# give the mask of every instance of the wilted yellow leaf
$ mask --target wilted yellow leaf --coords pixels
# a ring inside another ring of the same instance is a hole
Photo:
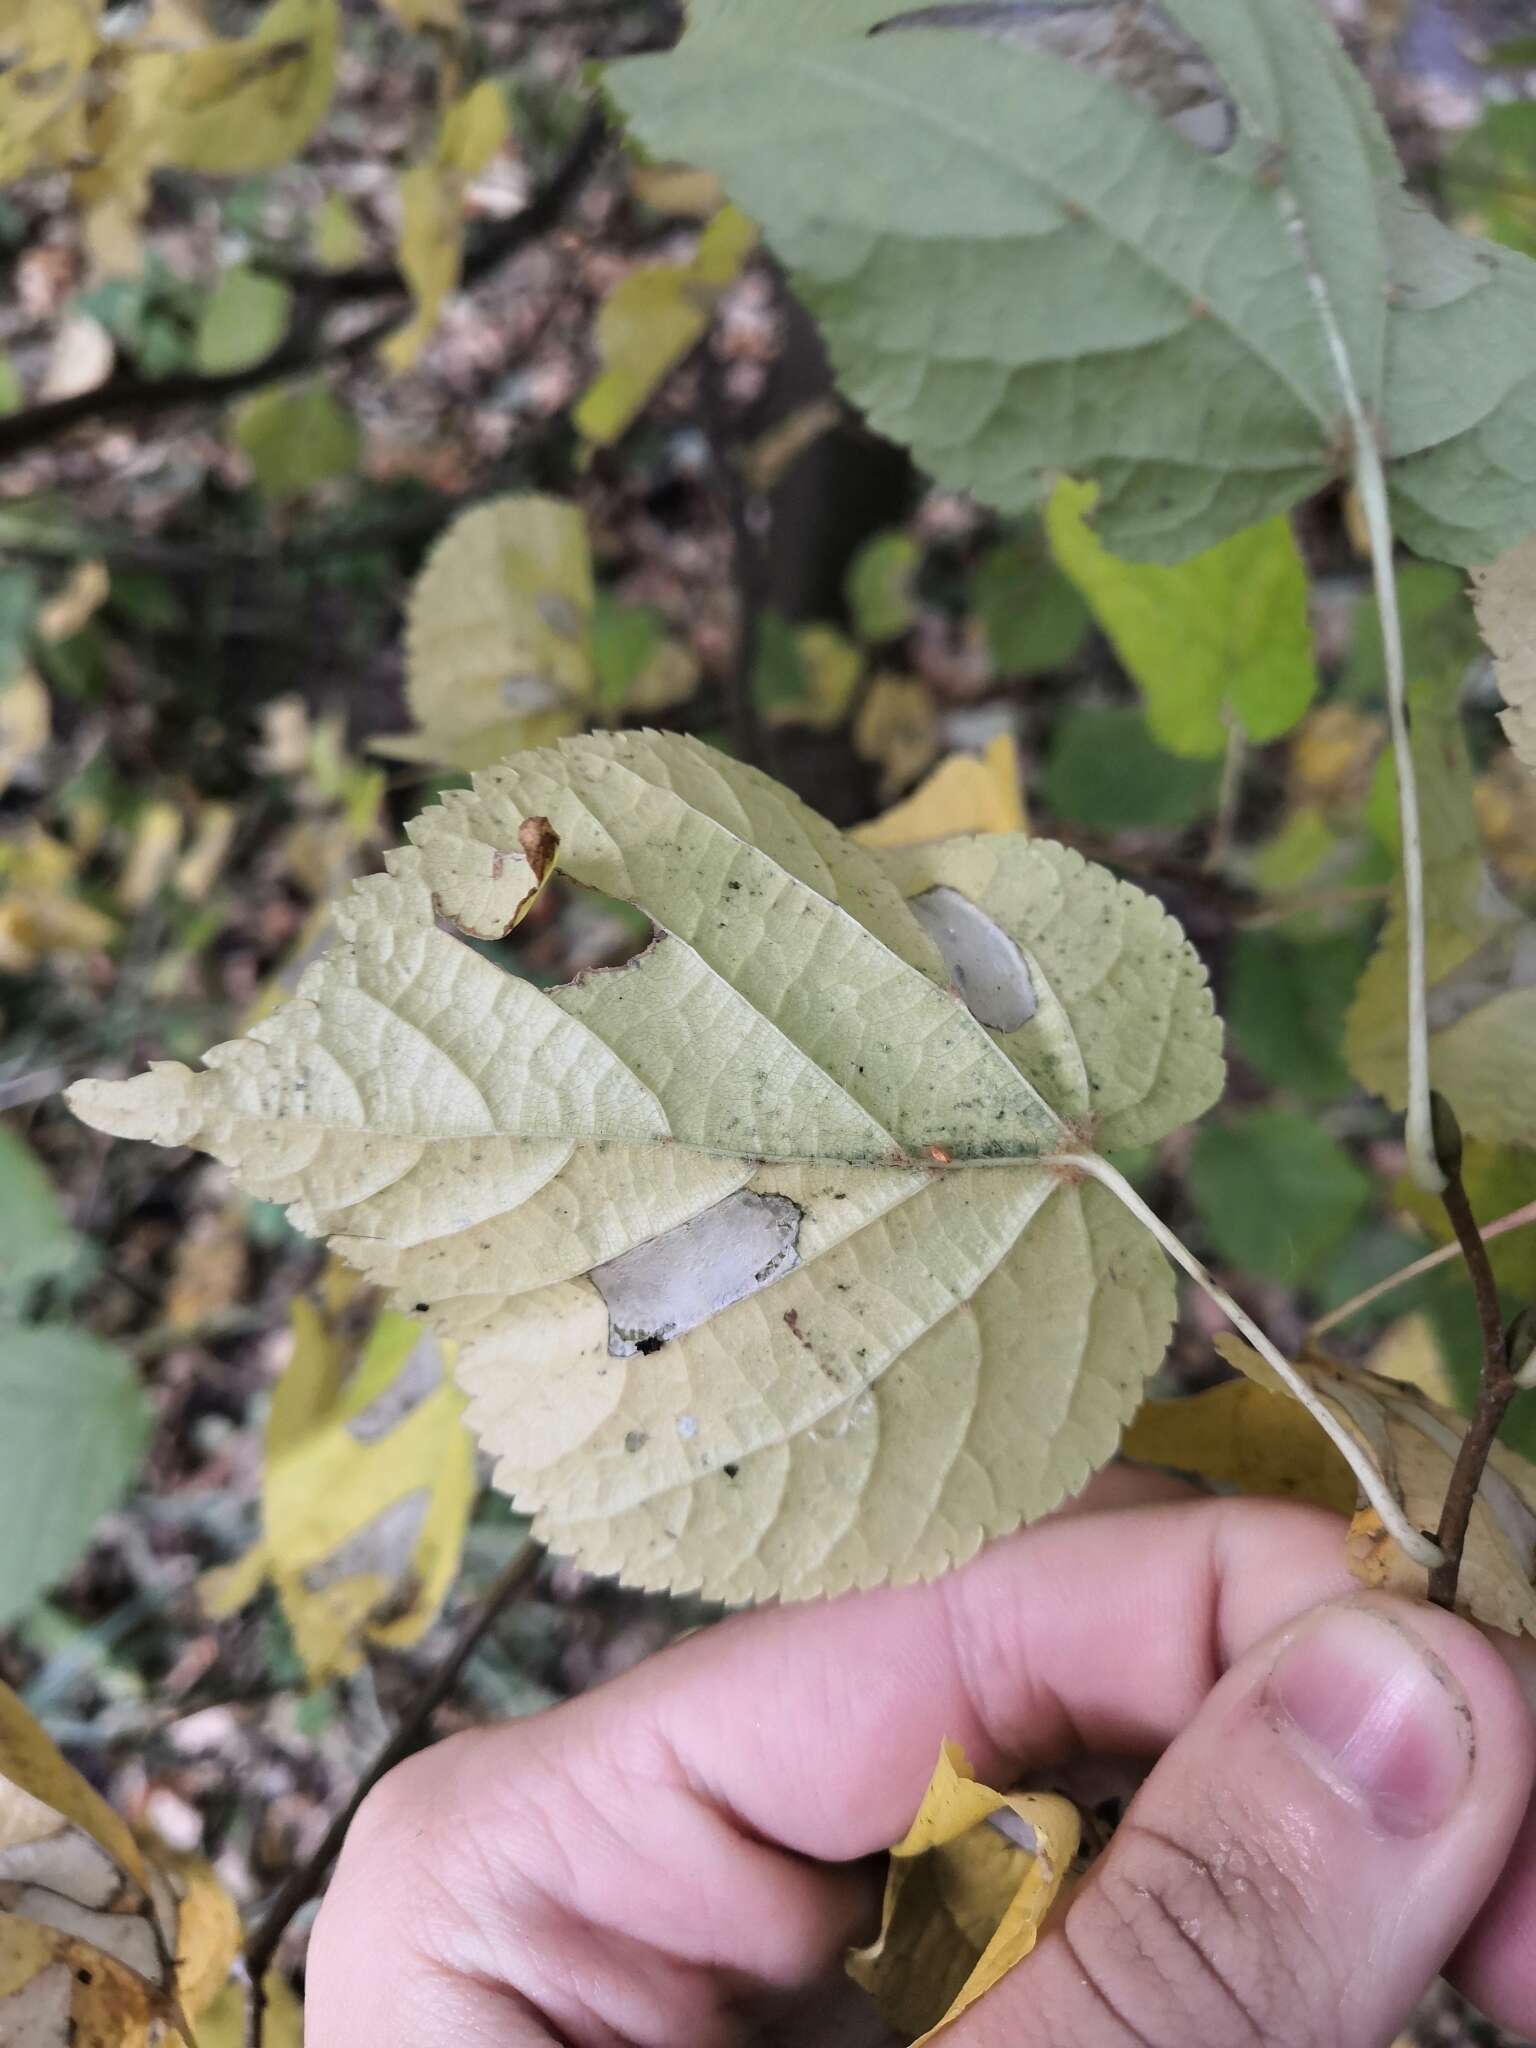
[[[172,1330],[192,1330],[232,1307],[241,1297],[248,1272],[247,1209],[242,1199],[233,1196],[219,1207],[202,1213],[179,1238],[165,1301],[165,1321]]]
[[[855,828],[851,836],[864,845],[877,848],[894,848],[973,833],[1022,833],[1028,830],[1017,747],[1011,734],[1000,734],[988,743],[981,758],[963,753],[947,757],[910,796],[865,826]]]
[[[574,732],[584,720],[594,685],[590,640],[595,595],[584,519],[576,506],[554,498],[531,495],[498,499],[460,515],[437,544],[413,590],[408,613],[407,700],[421,730],[373,743],[380,754],[473,769],[487,766],[517,747]]]
[[[875,1998],[888,2025],[921,2048],[1027,1957],[1077,1855],[1081,1824],[1072,1803],[1056,1795],[1020,1793],[1004,1795],[978,1783],[959,1745],[946,1742],[913,1826],[891,1852],[879,1936],[870,1947],[849,1953],[848,1974]]]
[[[111,942],[118,928],[112,919],[80,899],[74,892],[80,856],[77,851],[33,826],[16,839],[0,843],[0,969],[15,973],[27,973],[45,957],[97,951]]]
[[[239,823],[238,813],[232,805],[208,801],[199,811],[191,840],[176,865],[173,878],[176,893],[189,902],[204,902],[211,893],[222,871]]]
[[[341,25],[336,0],[275,0],[250,36],[169,54],[141,54],[136,61],[147,69],[141,89],[157,103],[146,117],[154,161],[215,175],[246,175],[278,167],[299,153],[326,115],[333,89]]]
[[[376,1321],[355,1374],[347,1375],[352,1350],[334,1318],[299,1299],[293,1309],[294,1353],[269,1414],[263,1487],[263,1538],[245,1559],[204,1579],[205,1603],[216,1616],[236,1611],[269,1579],[274,1583],[306,1670],[315,1685],[359,1668],[365,1642],[405,1648],[419,1639],[435,1619],[456,1573],[475,1489],[473,1450],[462,1420],[463,1401],[446,1374],[443,1348],[408,1317],[386,1313]]]
[[[1215,1346],[1246,1378],[1179,1401],[1148,1403],[1124,1438],[1125,1454],[1256,1492],[1290,1495],[1349,1514],[1358,1496],[1345,1461],[1252,1349],[1234,1337],[1221,1336]],[[1306,1362],[1295,1368],[1381,1472],[1413,1528],[1436,1528],[1467,1420],[1418,1391],[1367,1371]],[[1501,1444],[1495,1444],[1471,1518],[1458,1587],[1458,1607],[1472,1618],[1511,1633],[1536,1633],[1536,1468]],[[1393,1582],[1423,1595],[1426,1579],[1369,1517],[1357,1522],[1351,1565],[1369,1583]]]
[[[853,728],[853,743],[860,756],[881,766],[880,791],[882,801],[889,802],[928,767],[939,747],[937,714],[928,688],[916,679],[883,674],[874,679],[860,707]]]
[[[28,2048],[145,2048],[174,2028],[191,2041],[182,2016],[197,2014],[223,1986],[240,1941],[239,1917],[225,1890],[203,1859],[172,1856],[143,1843],[70,1766],[14,1693],[0,1685],[0,2041]]]
[[[0,794],[7,790],[18,775],[48,743],[51,737],[51,701],[47,688],[33,670],[25,669],[8,684],[0,687]]]
[[[703,338],[721,296],[742,272],[757,243],[757,229],[732,206],[722,208],[702,234],[695,257],[687,264],[649,265],[634,270],[620,282],[599,313],[594,337],[601,370],[573,411],[576,424],[585,438],[604,447],[618,442],[662,383]]]

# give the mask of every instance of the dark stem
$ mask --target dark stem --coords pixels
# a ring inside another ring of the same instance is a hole
[[[14,458],[87,421],[147,417],[190,404],[212,404],[266,385],[365,356],[401,322],[409,296],[407,282],[394,267],[370,267],[313,279],[297,304],[292,329],[275,353],[253,367],[220,376],[189,372],[150,379],[133,370],[121,370],[92,391],[45,403],[0,420],[0,459]],[[598,161],[609,133],[603,113],[594,110],[558,169],[522,212],[472,238],[464,262],[460,287],[467,290],[556,225]],[[381,298],[397,302],[345,338],[329,340],[322,331],[324,316],[339,305]]]
[[[427,1741],[431,1720],[506,1607],[530,1586],[544,1554],[542,1546],[530,1538],[487,1591],[476,1617],[448,1657],[429,1676],[395,1734],[375,1758],[311,1855],[286,1879],[253,1932],[243,1955],[250,1986],[245,2048],[261,2048],[266,2004],[264,1982],[283,1936],[297,1913],[319,1892],[366,1797],[385,1776]]]
[[[1464,1257],[1474,1289],[1482,1341],[1483,1359],[1477,1406],[1454,1465],[1436,1537],[1447,1561],[1430,1572],[1429,1596],[1432,1601],[1454,1612],[1462,1556],[1472,1512],[1489,1455],[1517,1386],[1510,1370],[1496,1282],[1487,1248],[1469,1203],[1458,1162],[1448,1176],[1442,1199]]]
[[[758,767],[765,766],[764,735],[756,701],[755,686],[761,643],[762,615],[766,598],[764,551],[753,519],[757,499],[741,466],[730,423],[724,366],[707,339],[701,355],[699,400],[701,425],[708,445],[720,499],[731,534],[733,579],[737,610],[737,630],[734,656],[726,684],[733,744],[740,759]]]

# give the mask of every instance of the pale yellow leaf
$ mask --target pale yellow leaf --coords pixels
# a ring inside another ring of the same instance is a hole
[[[851,836],[871,848],[892,849],[959,835],[983,833],[1024,833],[1027,827],[1017,746],[1011,734],[1002,734],[989,741],[981,757],[961,753],[946,758],[911,795],[868,824],[856,828]]]
[[[510,114],[505,94],[496,79],[486,77],[444,110],[437,145],[437,160],[444,167],[471,179],[483,173],[508,142],[511,131]]]
[[[420,731],[374,743],[377,752],[464,768],[483,768],[517,747],[574,732],[583,721],[594,687],[590,640],[595,594],[584,520],[576,507],[555,498],[529,495],[497,499],[462,514],[438,542],[411,595],[407,633],[407,699]],[[511,854],[517,846],[516,836],[501,852]]]
[[[733,207],[727,206],[706,227],[690,263],[639,267],[621,281],[599,312],[595,337],[600,372],[574,409],[575,424],[588,440],[606,447],[621,439],[661,385],[704,337],[722,293],[738,278],[757,245],[757,229]]]
[[[400,267],[411,289],[415,310],[411,320],[387,339],[380,352],[391,372],[400,373],[413,366],[436,328],[445,301],[459,285],[465,240],[464,199],[467,180],[482,171],[502,148],[511,129],[505,97],[494,80],[486,79],[445,110],[432,154],[403,172],[399,181],[400,225],[398,247]]]
[[[918,680],[890,674],[875,677],[860,707],[852,730],[855,749],[863,758],[879,764],[881,801],[889,802],[927,768],[939,750],[937,715],[929,689]]]
[[[65,319],[54,337],[38,394],[42,400],[60,400],[83,395],[101,386],[111,374],[116,353],[111,335],[101,323],[89,315],[79,314]]]
[[[49,742],[53,730],[50,692],[31,668],[25,669],[9,684],[0,689],[0,794],[4,793]]]
[[[233,805],[208,801],[199,811],[191,839],[174,869],[173,884],[177,894],[188,902],[203,903],[210,896],[222,872],[239,824],[239,813]]]
[[[80,853],[32,825],[16,839],[0,843],[0,968],[13,973],[28,973],[41,959],[94,952],[110,944],[118,929],[112,919],[85,902],[75,892]]]
[[[167,883],[183,840],[185,825],[182,811],[172,802],[157,800],[144,805],[135,821],[127,857],[115,891],[117,904],[127,912],[143,910]]]
[[[1494,659],[1499,684],[1507,706],[1503,721],[1514,750],[1526,767],[1536,771],[1536,539],[1535,535],[1514,548],[1489,567],[1473,570],[1474,598],[1481,630]]]
[[[1368,1356],[1368,1368],[1379,1377],[1413,1387],[1439,1406],[1459,1411],[1460,1405],[1450,1374],[1445,1351],[1432,1318],[1423,1313],[1413,1313],[1397,1319],[1379,1338]]]
[[[460,1348],[458,1370],[500,1480],[550,1543],[637,1584],[701,1587],[731,1601],[929,1575],[1059,1501],[1110,1455],[1167,1338],[1173,1289],[1155,1245],[1106,1189],[1049,1163],[1064,1145],[1148,1143],[1208,1105],[1222,1084],[1219,1037],[1203,969],[1160,905],[1064,849],[1011,836],[953,840],[876,859],[760,773],[680,737],[626,732],[516,757],[413,821],[410,842],[336,908],[336,945],[306,971],[297,997],[195,1073],[164,1065],[128,1084],[81,1084],[70,1101],[98,1127],[212,1150],[251,1194],[277,1202]],[[640,908],[663,936],[626,967],[548,991],[506,972],[455,933],[460,875],[539,818],[552,822],[565,877]],[[305,1494],[322,1515],[329,1482]]]
[[[353,1349],[339,1327],[342,1313],[321,1313],[302,1301],[294,1304],[294,1355],[274,1399],[267,1429],[262,1541],[249,1557],[204,1580],[204,1602],[216,1616],[236,1611],[269,1579],[274,1583],[301,1658],[315,1685],[357,1669],[366,1643],[405,1648],[420,1639],[439,1612],[457,1570],[475,1487],[473,1452],[462,1418],[463,1399],[447,1379],[440,1342],[406,1317],[386,1314],[375,1323],[355,1373],[347,1374]]]
[[[91,559],[80,563],[65,583],[38,612],[35,628],[45,642],[56,643],[67,639],[81,630],[106,600],[110,592],[110,574],[104,561]]]
[[[214,175],[246,175],[279,167],[300,152],[324,119],[332,97],[341,23],[336,0],[275,0],[250,35],[170,54],[152,52],[139,56],[141,94],[155,105],[144,114],[153,161]]]
[[[874,1997],[887,2024],[917,2048],[936,2036],[1029,1955],[1078,1853],[1080,1820],[1070,1801],[1052,1794],[1000,1793],[977,1782],[960,1746],[946,1742],[913,1826],[891,1852],[879,1934],[872,1946],[849,1953],[848,1974]]]

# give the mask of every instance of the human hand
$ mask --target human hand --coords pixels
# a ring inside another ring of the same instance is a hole
[[[455,1737],[402,1766],[371,1795],[353,1828],[311,1945],[308,2048],[721,2048],[767,2040],[854,2048],[885,2036],[849,2013],[840,1957],[874,1930],[879,1872],[868,1859],[907,1827],[947,1736],[997,1785],[1077,1753],[1158,1757],[1112,1843],[1032,1955],[946,2034],[954,2048],[1218,2048],[1384,2048],[1443,1966],[1471,1999],[1518,2033],[1536,2032],[1536,1826],[1528,1810],[1536,1761],[1536,1658],[1449,1615],[1355,1589],[1332,1517],[1284,1503],[1173,1498],[1172,1483],[1126,1471],[1105,1474],[1087,1507],[1019,1534],[937,1584],[754,1613],[692,1638],[610,1684],[534,1720]]]

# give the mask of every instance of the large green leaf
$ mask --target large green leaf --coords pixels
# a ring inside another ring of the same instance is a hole
[[[132,1476],[147,1439],[150,1415],[129,1357],[83,1332],[60,1326],[0,1327],[0,1627],[18,1616],[72,1568],[98,1518],[118,1501]]]
[[[1013,836],[961,839],[877,858],[760,774],[683,738],[626,733],[517,756],[415,820],[410,845],[336,910],[339,944],[307,972],[298,999],[194,1073],[169,1064],[127,1083],[82,1083],[71,1103],[102,1129],[212,1150],[255,1196],[278,1201],[461,1347],[459,1372],[500,1479],[551,1542],[599,1570],[738,1600],[932,1573],[1058,1501],[1109,1456],[1167,1339],[1173,1290],[1155,1245],[1103,1189],[1054,1156],[1147,1143],[1206,1108],[1222,1084],[1219,1036],[1202,967],[1160,905],[1062,848]],[[456,934],[514,914],[526,894],[515,853],[535,820],[559,834],[562,873],[644,911],[658,941],[629,965],[546,992],[501,971]]]
[[[0,1317],[8,1304],[15,1310],[39,1281],[60,1275],[76,1262],[81,1244],[64,1215],[50,1179],[30,1147],[4,1126],[0,1126]]]
[[[696,0],[680,49],[611,66],[610,89],[642,144],[717,170],[737,203],[759,220],[824,329],[841,382],[879,430],[910,447],[933,476],[1008,510],[1034,504],[1043,473],[1064,469],[1099,481],[1105,541],[1119,554],[1174,561],[1286,508],[1349,464],[1346,403],[1320,306],[1325,300],[1366,413],[1382,418],[1400,526],[1416,546],[1462,561],[1485,559],[1536,525],[1536,381],[1527,344],[1536,307],[1536,268],[1511,252],[1458,239],[1404,199],[1396,159],[1362,84],[1311,0],[1164,0],[1164,4],[926,6],[905,17],[892,0]]]

